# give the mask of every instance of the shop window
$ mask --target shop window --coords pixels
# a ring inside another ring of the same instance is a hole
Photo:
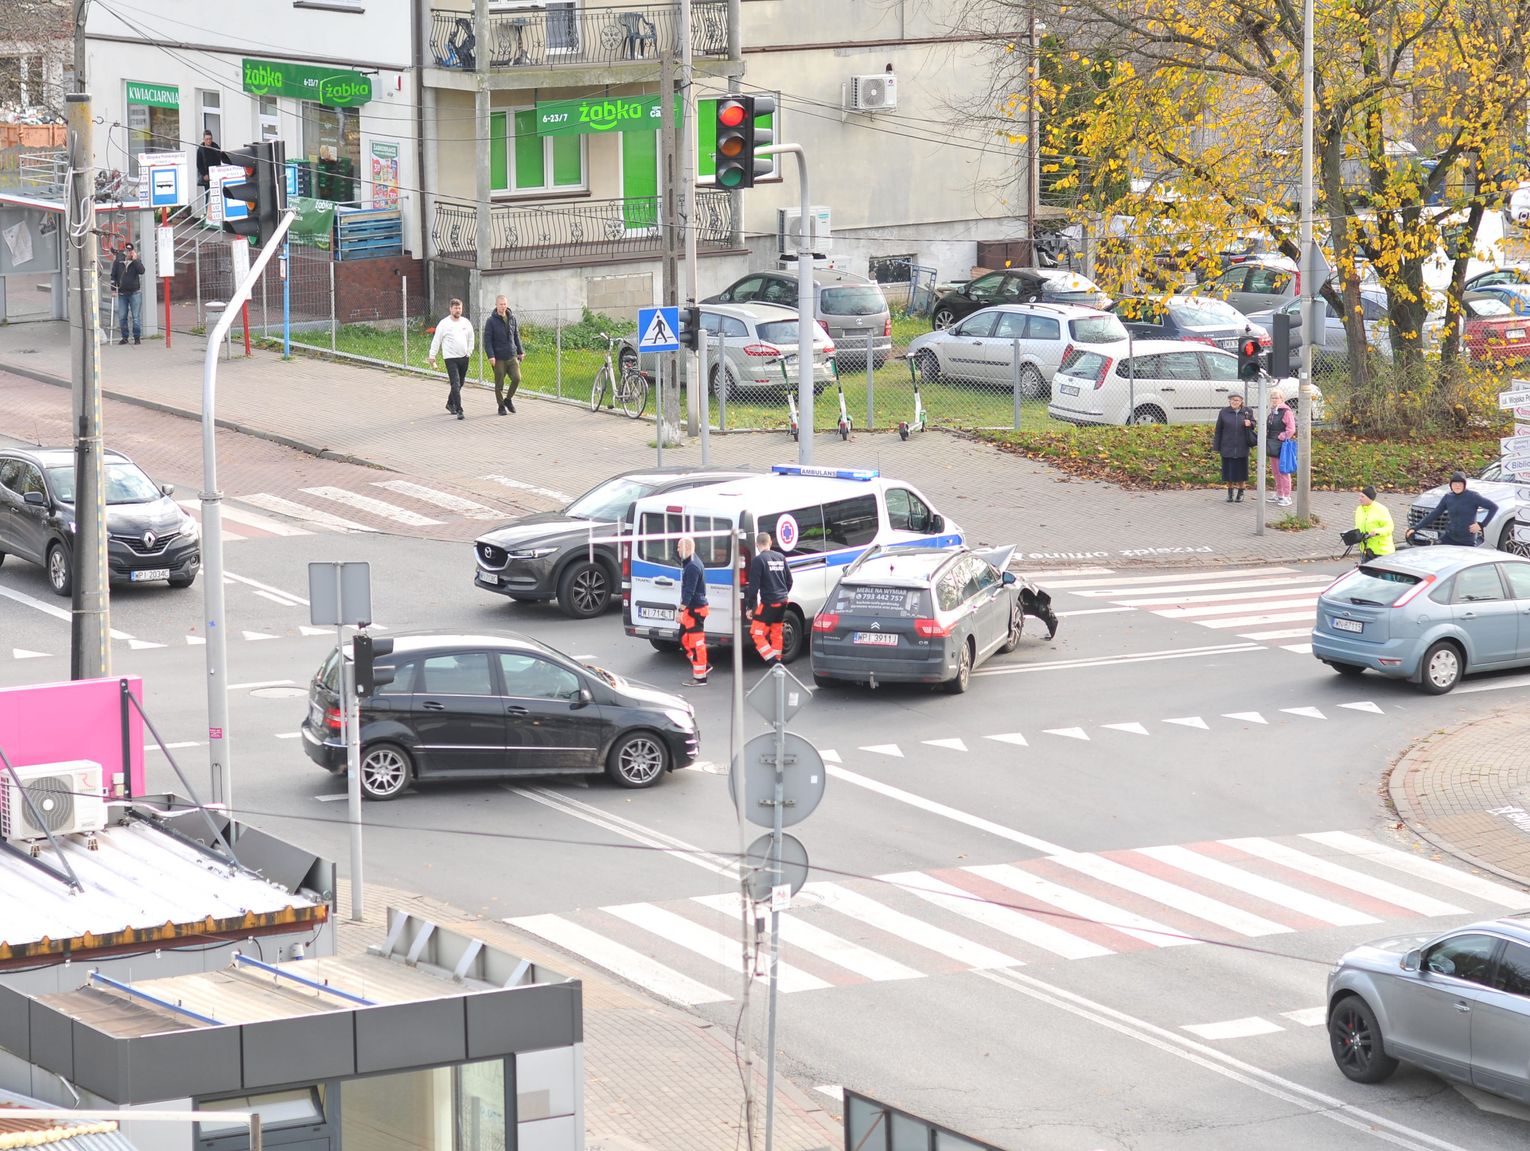
[[[126,105],[128,166],[130,176],[138,175],[138,155],[147,152],[182,152],[185,147],[180,123],[178,90],[172,86],[128,81]]]
[[[279,139],[281,135],[279,119],[279,108],[277,98],[269,96],[258,97],[257,112],[258,133],[260,141],[265,142]]]
[[[880,283],[910,283],[912,278],[912,268],[917,258],[917,254],[909,254],[881,257],[872,257],[869,261],[870,277]]]
[[[211,132],[215,141],[221,145],[223,141],[221,126],[221,94],[216,91],[203,90],[198,92],[198,98],[200,110],[200,123],[196,144],[201,144],[201,132]]]
[[[491,183],[496,194],[522,194],[563,190],[578,191],[585,189],[583,137],[578,135],[544,136],[537,135],[535,109],[494,113],[491,118]]]
[[[360,138],[358,110],[347,108],[331,108],[305,101],[301,103],[303,156],[300,171],[300,194],[337,203],[350,203],[357,200],[357,174],[360,164]]]
[[[716,137],[716,99],[697,100],[697,160],[698,184],[710,185],[714,182]],[[776,113],[757,118],[757,126],[775,131],[775,140],[779,142],[784,138],[776,127],[780,112],[779,97]],[[756,177],[757,181],[782,179],[776,157],[760,157],[759,159],[770,159],[770,170]]]

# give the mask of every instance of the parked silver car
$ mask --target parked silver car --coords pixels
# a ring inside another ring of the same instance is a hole
[[[1346,1078],[1369,1085],[1384,1081],[1404,1061],[1481,1090],[1530,1104],[1530,915],[1519,914],[1458,928],[1439,936],[1403,936],[1381,940],[1351,950],[1338,960],[1327,980],[1328,1035],[1334,1060]]]
[[[1117,317],[1087,306],[1039,303],[999,305],[977,311],[945,328],[922,334],[910,343],[908,352],[926,381],[957,380],[1013,387],[1017,341],[1020,360],[1019,388],[1023,398],[1045,398],[1050,395],[1050,380],[1073,349],[1125,342],[1128,332]]]
[[[1246,315],[1259,311],[1267,311],[1278,307],[1296,294],[1298,278],[1296,264],[1283,256],[1273,255],[1248,260],[1229,267],[1213,279],[1182,291],[1224,300]]]
[[[1530,665],[1530,560],[1485,548],[1441,545],[1409,549],[1374,559],[1342,575],[1319,596],[1311,644],[1312,655],[1345,676],[1358,676],[1368,668],[1388,677],[1411,680],[1431,694],[1444,694],[1456,686],[1464,674]]]
[[[717,396],[725,385],[729,399],[764,393],[777,395],[796,386],[796,363],[798,348],[798,314],[794,308],[764,303],[701,304],[701,328],[708,333],[709,365],[707,376],[711,394]],[[836,348],[821,326],[813,323],[814,391],[817,395],[834,381],[832,361]],[[682,378],[689,369],[689,358],[681,356]]]
[[[879,283],[862,276],[832,269],[815,269],[813,273],[815,317],[836,345],[836,363],[841,367],[865,367],[865,350],[870,340],[874,366],[880,369],[892,351],[890,307]],[[774,303],[795,309],[798,302],[798,278],[794,272],[764,271],[746,275],[703,303]]]
[[[1524,554],[1516,544],[1513,532],[1513,521],[1530,522],[1530,483],[1518,483],[1506,477],[1499,462],[1494,462],[1486,467],[1468,486],[1497,505],[1499,511],[1483,528],[1483,540],[1501,550]],[[1420,494],[1409,509],[1406,527],[1413,527],[1423,520],[1436,506],[1449,489],[1449,484],[1443,484]],[[1443,530],[1445,523],[1443,518],[1433,526]]]

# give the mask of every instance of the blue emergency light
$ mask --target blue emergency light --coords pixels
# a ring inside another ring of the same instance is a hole
[[[807,465],[778,464],[772,466],[772,473],[783,475],[794,475],[810,477],[843,479],[865,482],[879,477],[879,471],[875,469],[840,469]]]

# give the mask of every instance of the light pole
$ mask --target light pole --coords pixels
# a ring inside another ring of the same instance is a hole
[[[1314,236],[1314,0],[1304,0],[1302,77],[1303,85],[1301,216],[1300,227],[1301,260],[1299,265],[1300,307],[1303,337],[1300,348],[1300,373],[1298,389],[1298,458],[1296,516],[1305,521],[1310,517],[1312,367],[1316,329],[1314,320],[1318,264]]]

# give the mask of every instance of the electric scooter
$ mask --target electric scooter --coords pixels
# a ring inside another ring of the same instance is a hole
[[[836,382],[836,387],[838,395],[839,413],[838,430],[842,439],[847,441],[852,429],[852,421],[847,411],[846,403],[836,361],[831,358],[830,363]]]
[[[926,414],[922,404],[918,375],[914,358],[907,357],[913,385],[914,411],[912,421],[900,421],[898,429],[901,440],[907,441],[911,431],[918,431],[923,432],[926,428]]]

